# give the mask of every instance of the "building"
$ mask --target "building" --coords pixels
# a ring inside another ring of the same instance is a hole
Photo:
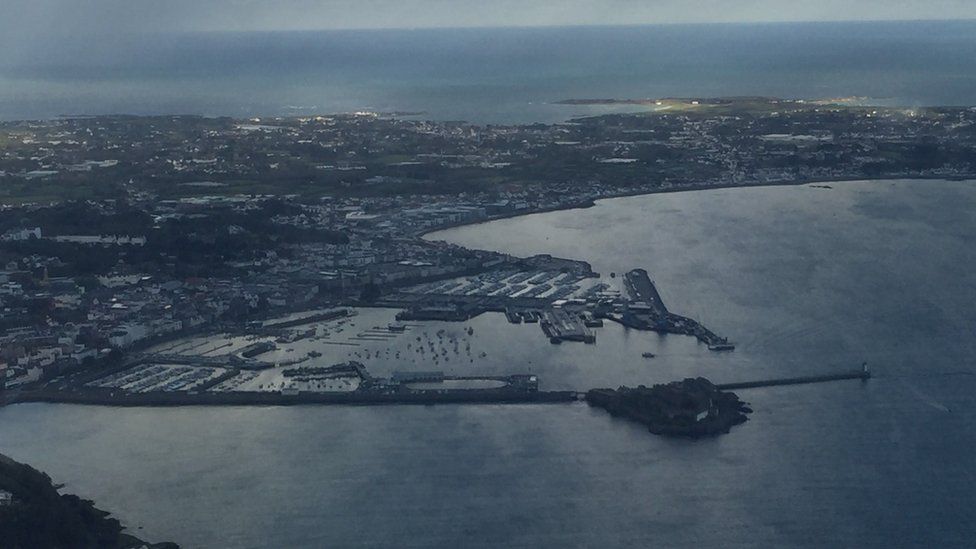
[[[5,506],[10,506],[13,502],[13,495],[11,492],[4,490],[0,490],[0,507]]]
[[[32,229],[28,229],[12,230],[0,236],[0,240],[9,241],[24,241],[32,239],[42,239],[42,233],[41,228],[37,227]]]

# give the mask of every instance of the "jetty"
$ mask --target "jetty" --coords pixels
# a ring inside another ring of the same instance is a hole
[[[865,362],[860,370],[813,376],[808,376],[760,380],[743,382],[720,384],[715,385],[720,390],[729,390],[744,389],[779,386],[809,384],[820,383],[844,380],[866,380],[872,377],[870,370]]]

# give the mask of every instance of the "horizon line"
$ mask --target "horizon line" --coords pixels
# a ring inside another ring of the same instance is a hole
[[[255,33],[318,32],[372,31],[476,30],[547,29],[599,28],[683,27],[702,26],[758,26],[791,25],[855,24],[932,23],[976,23],[976,17],[970,18],[901,18],[879,19],[767,20],[743,21],[671,21],[628,23],[582,23],[548,24],[510,24],[387,26],[319,27],[289,28],[196,29],[177,29],[155,32],[160,33],[186,33],[190,34]],[[145,34],[144,30],[130,32]]]

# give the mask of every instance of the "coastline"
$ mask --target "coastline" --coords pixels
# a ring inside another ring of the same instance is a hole
[[[9,542],[12,547],[65,547],[69,546],[100,547],[119,549],[179,549],[178,544],[171,542],[150,543],[141,539],[108,512],[96,507],[94,502],[72,494],[61,494],[62,486],[54,483],[49,475],[0,453],[0,487],[12,497],[6,504],[0,505],[0,538],[5,548]]]
[[[295,395],[267,392],[191,393],[147,393],[118,395],[96,392],[37,390],[12,390],[0,393],[0,407],[21,403],[38,402],[126,407],[219,406],[361,405],[508,404],[562,403],[576,401],[580,393],[572,391],[532,392],[476,391],[464,392],[413,394],[347,393],[304,393]],[[848,177],[822,178],[772,182],[764,181],[710,185],[704,184],[652,189],[639,189],[551,207],[501,214],[480,221],[451,223],[414,236],[427,241],[443,242],[426,236],[442,231],[469,225],[477,225],[505,219],[558,211],[591,208],[601,201],[657,194],[741,188],[798,186],[822,183],[847,183],[896,180],[941,181],[953,180],[971,182],[976,180],[976,173],[963,176],[893,176],[853,179]],[[188,333],[171,334],[160,341],[189,336],[219,332],[219,327],[210,326]]]
[[[496,215],[486,219],[475,221],[463,221],[447,224],[421,232],[417,236],[429,242],[445,242],[442,240],[425,238],[438,232],[461,227],[479,225],[501,220],[552,212],[592,208],[602,201],[661,194],[744,188],[789,187],[825,183],[849,183],[896,180],[917,181],[953,181],[976,182],[976,173],[950,176],[889,175],[873,177],[862,177],[840,176],[832,178],[814,178],[783,181],[759,181],[742,183],[698,184],[679,187],[634,190],[589,199],[576,203]]]

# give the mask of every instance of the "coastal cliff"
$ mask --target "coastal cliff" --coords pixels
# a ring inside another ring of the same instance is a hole
[[[649,388],[642,385],[635,388],[623,387],[616,389],[594,389],[587,392],[586,399],[589,405],[606,409],[612,416],[620,416],[644,424],[651,433],[667,436],[697,438],[728,433],[732,426],[745,422],[751,410],[732,392],[722,391],[705,378],[698,377],[657,385]]]
[[[91,501],[82,499],[74,495],[60,494],[49,476],[27,465],[19,463],[0,453],[0,547],[7,549],[84,548],[130,549],[146,547],[150,549],[180,549],[173,543],[150,544],[122,532],[123,528],[119,521],[109,517],[107,512],[97,509]]]

